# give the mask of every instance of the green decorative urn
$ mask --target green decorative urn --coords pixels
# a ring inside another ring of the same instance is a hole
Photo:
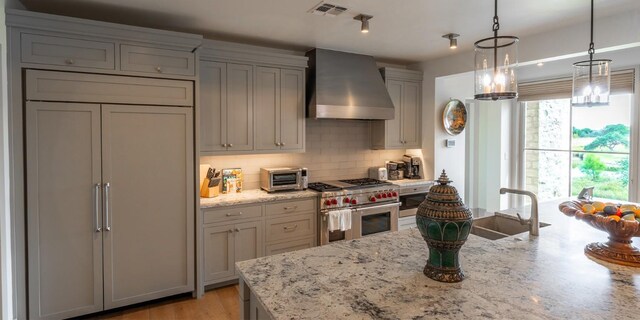
[[[423,272],[428,277],[437,281],[446,282],[461,282],[465,277],[460,267],[459,256],[459,250],[466,241],[471,229],[473,220],[471,212],[462,201],[455,187],[448,185],[452,182],[447,176],[444,170],[436,182],[437,184],[431,187],[426,199],[419,206],[416,217],[418,227],[429,248],[429,257]]]

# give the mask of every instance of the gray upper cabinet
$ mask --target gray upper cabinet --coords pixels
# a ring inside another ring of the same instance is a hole
[[[280,133],[280,145],[282,150],[293,150],[304,151],[305,146],[304,142],[305,138],[305,117],[304,94],[305,90],[304,83],[304,70],[281,69],[281,101],[279,113],[280,120],[277,127]]]
[[[254,77],[253,66],[247,65],[218,62],[203,61],[200,66],[201,118],[201,152],[206,153],[249,151],[254,149],[254,122],[253,118],[254,104]]]
[[[114,43],[87,40],[53,36],[47,36],[24,33],[21,36],[21,61],[27,63],[43,64],[85,68],[108,69],[115,69]]]
[[[98,231],[102,227],[100,145],[100,106],[88,104],[26,102],[27,179],[28,231],[29,306],[31,319],[58,319],[72,317],[103,310],[102,289],[102,234]]]
[[[217,152],[226,150],[227,136],[227,100],[226,79],[227,64],[219,62],[202,61],[200,65],[200,103],[201,107],[200,114],[200,130],[201,152]]]
[[[304,150],[304,134],[303,71],[266,67],[257,67],[256,98],[256,119],[261,119],[256,124],[256,150],[269,150],[273,151],[286,150]]]
[[[256,47],[206,40],[200,54],[200,127],[201,155],[276,153],[304,151],[305,128],[304,101],[304,69],[307,65],[307,57],[277,50],[264,50]]]
[[[232,64],[227,64],[227,149],[241,151],[253,150],[253,136],[254,128],[253,109],[254,105],[253,100],[253,82],[254,78],[252,66],[248,65]]]
[[[379,121],[373,121],[371,126],[372,148],[377,149],[400,149],[421,148],[421,117],[422,99],[421,95],[422,87],[422,72],[402,69],[384,68],[380,70],[385,80],[387,88],[395,107],[395,115],[393,120]]]
[[[154,74],[179,75],[191,76],[195,75],[195,57],[193,53],[189,52],[163,49],[139,46],[125,45],[120,45],[120,65],[122,70]]]

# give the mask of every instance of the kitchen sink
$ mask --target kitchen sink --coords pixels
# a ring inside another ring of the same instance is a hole
[[[515,216],[500,213],[496,213],[492,216],[490,216],[474,219],[473,225],[471,231],[472,234],[491,240],[496,240],[510,236],[528,232],[529,228],[529,224],[521,224],[519,219]],[[549,226],[551,224],[540,222],[540,228]]]

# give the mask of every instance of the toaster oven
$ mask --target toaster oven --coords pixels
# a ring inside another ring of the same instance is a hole
[[[305,185],[304,181],[306,177],[306,168],[288,167],[286,168],[261,168],[260,179],[261,189],[262,189],[268,192],[284,191],[297,190],[301,190],[305,189]]]

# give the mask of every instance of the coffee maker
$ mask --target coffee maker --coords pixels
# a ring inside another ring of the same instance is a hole
[[[404,177],[407,179],[421,179],[420,173],[421,159],[418,157],[406,155],[403,156],[403,161],[405,164],[405,172]]]

